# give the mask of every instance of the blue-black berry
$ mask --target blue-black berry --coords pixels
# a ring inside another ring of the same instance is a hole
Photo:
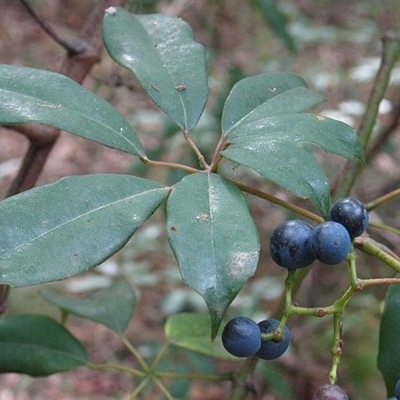
[[[368,213],[363,203],[356,199],[352,198],[343,198],[334,203],[331,208],[328,215],[329,220],[337,222],[343,225],[347,230],[349,234],[352,239],[362,234],[366,230],[368,226],[369,218]]]
[[[347,395],[339,386],[332,384],[323,384],[317,391],[314,395],[312,399],[313,400],[348,400],[348,396]]]
[[[348,254],[351,246],[351,240],[348,232],[344,226],[339,223],[332,221],[328,221],[318,225],[314,230],[312,245],[313,251],[317,259],[326,264],[331,265],[337,264],[344,260]]]
[[[300,220],[291,220],[283,223],[278,226],[271,235],[269,248],[272,259],[280,266],[289,269],[294,269],[306,267],[316,260],[312,250],[311,238],[312,240],[314,229],[310,224]]]
[[[290,329],[285,325],[283,332],[283,336],[282,340],[278,341],[272,339],[266,341],[262,341],[261,346],[256,355],[260,358],[267,360],[272,360],[277,358],[283,355],[289,347],[291,339]],[[280,323],[278,320],[272,319],[269,319],[262,321],[258,324],[262,333],[266,333],[265,334],[273,332],[277,329]]]
[[[254,355],[260,348],[261,344],[261,332],[258,324],[251,319],[246,317],[241,316],[231,319],[226,325],[222,333],[222,343],[226,350],[231,354],[238,357],[246,357]]]

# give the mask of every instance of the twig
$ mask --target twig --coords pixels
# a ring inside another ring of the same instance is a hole
[[[368,150],[366,156],[367,162],[369,162],[374,158],[375,158],[381,149],[383,144],[387,141],[390,136],[395,132],[400,123],[400,100],[395,106],[393,111],[391,114],[390,121],[377,133],[376,138],[371,146]]]
[[[20,0],[21,3],[26,10],[44,31],[55,41],[67,50],[68,54],[72,56],[83,53],[86,50],[78,45],[74,45],[69,43],[60,37],[53,29],[35,10],[28,1],[24,0]]]
[[[379,107],[387,88],[392,70],[400,55],[400,32],[394,33],[388,32],[383,38],[383,50],[381,64],[377,74],[365,113],[358,132],[361,143],[366,151],[378,114]],[[350,192],[356,179],[364,166],[349,160],[345,165],[340,179],[344,178],[343,182],[339,185],[337,181],[334,187],[339,187],[337,197],[346,197]]]

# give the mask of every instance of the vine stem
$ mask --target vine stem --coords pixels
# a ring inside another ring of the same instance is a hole
[[[147,158],[141,158],[141,160],[145,165],[155,167],[163,167],[179,169],[183,170],[189,173],[203,172],[202,171],[202,170],[197,169],[187,165],[172,162],[162,161],[151,160]]]
[[[337,372],[338,366],[340,362],[343,349],[342,330],[342,324],[341,320],[342,314],[341,312],[335,312],[333,316],[334,334],[331,351],[332,355],[332,360],[331,369],[329,375],[329,381],[331,384],[335,384],[337,380]]]
[[[227,178],[230,182],[237,186],[241,190],[255,196],[266,200],[274,204],[281,206],[294,212],[305,217],[320,223],[325,220],[320,216],[303,208],[290,203],[275,196],[259,190],[228,178]]]
[[[379,259],[392,268],[396,271],[400,273],[400,261],[399,257],[394,254],[390,254],[390,250],[381,244],[368,237],[368,238],[359,237],[355,239],[354,245],[359,249],[365,253],[373,256]]]
[[[80,54],[84,52],[84,48],[82,46],[76,45],[71,44],[59,36],[51,26],[43,19],[41,17],[35,10],[28,1],[24,0],[20,0],[21,4],[23,5],[26,10],[31,16],[46,33],[55,41],[67,50],[68,54],[72,56]]]
[[[386,231],[397,235],[400,236],[400,229],[397,229],[386,224],[374,222],[370,221],[369,226],[374,228]]]
[[[388,193],[370,202],[365,205],[367,211],[371,211],[382,205],[382,204],[395,198],[399,196],[400,196],[400,188],[399,188]]]
[[[204,156],[203,155],[193,140],[191,139],[189,131],[183,131],[183,134],[185,139],[188,143],[197,156],[201,166],[205,169],[210,169],[210,167],[205,160]]]
[[[391,73],[394,66],[400,55],[400,32],[387,32],[382,40],[383,46],[381,64],[375,79],[373,87],[365,113],[358,132],[361,143],[365,151],[367,148],[373,130],[375,126],[376,120],[379,110],[379,106],[383,98],[389,83]],[[344,197],[348,196],[353,186],[356,179],[363,167],[361,163],[347,162],[343,170],[342,176],[346,176],[338,189],[337,197]]]
[[[136,349],[122,333],[119,337],[122,342],[127,348],[131,354],[135,357],[142,369],[147,372],[149,371],[149,366],[140,354]]]
[[[101,364],[89,363],[88,366],[89,368],[98,370],[109,369],[117,370],[125,372],[131,374],[129,375],[144,377],[146,376],[146,373],[142,371],[137,370],[133,368],[128,367],[121,364]]]

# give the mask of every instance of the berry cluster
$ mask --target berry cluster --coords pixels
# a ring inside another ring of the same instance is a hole
[[[351,240],[360,235],[367,229],[369,218],[364,205],[358,200],[351,198],[344,198],[333,204],[328,215],[328,221],[320,224],[314,228],[309,224],[300,220],[293,220],[284,222],[275,229],[270,239],[270,244],[269,248],[272,259],[279,265],[288,269],[294,269],[306,267],[317,259],[322,262],[329,265],[337,264],[344,260],[348,254],[351,246]]]
[[[285,353],[289,346],[291,338],[290,330],[285,325],[283,332],[282,339],[278,341],[273,339],[269,340],[263,340],[262,335],[274,332],[278,327],[280,323],[278,320],[272,319],[263,320],[258,324],[251,319],[246,317],[241,316],[231,319],[226,325],[222,333],[222,342],[226,350],[231,354],[238,357],[247,357],[255,355],[262,359],[269,360],[276,359]]]

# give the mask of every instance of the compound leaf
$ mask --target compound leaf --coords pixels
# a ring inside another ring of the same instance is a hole
[[[210,329],[210,319],[206,314],[190,313],[179,313],[168,318],[165,327],[165,333],[171,344],[216,358],[228,360],[233,360],[237,358],[228,353],[224,348],[221,341],[215,341],[211,342],[209,337]]]
[[[204,48],[194,40],[192,30],[188,24],[179,18],[159,14],[143,15],[135,15],[121,8],[110,7],[106,12],[103,23],[103,38],[107,49],[110,55],[115,61],[135,74],[144,89],[158,106],[175,121],[180,128],[186,131],[192,130],[196,124],[204,108],[208,93],[206,62]]]
[[[127,242],[141,223],[149,218],[167,196],[169,190],[152,181],[127,175],[113,174],[99,174],[84,176],[74,176],[61,179],[57,182],[37,187],[6,199],[0,202],[0,227],[2,234],[0,240],[0,283],[15,286],[24,286],[58,280],[81,273],[99,264],[116,252]]]
[[[78,298],[69,296],[51,289],[42,290],[41,295],[45,300],[54,305],[71,314],[91,320],[102,324],[108,327],[112,330],[118,333],[122,333],[127,327],[132,317],[135,306],[137,301],[135,293],[127,281],[116,281],[110,287],[98,290],[90,294],[83,298]]]
[[[145,154],[142,146],[134,131],[125,119],[112,105],[83,87],[71,79],[63,75],[43,70],[6,65],[0,65],[0,124],[43,123],[69,132],[105,145],[143,158]]]
[[[167,223],[169,240],[179,265],[182,276],[187,285],[199,292],[205,300],[210,312],[212,332],[212,339],[216,335],[222,319],[227,308],[250,276],[254,274],[257,265],[259,253],[259,239],[257,230],[250,214],[244,197],[240,190],[230,182],[216,174],[197,173],[187,176],[174,187],[167,202]]]
[[[22,315],[5,316],[0,319],[0,373],[22,373],[37,377],[38,376],[45,376],[59,372],[73,369],[88,365],[88,358],[84,347],[66,328],[47,316],[36,314]]]
[[[381,319],[379,339],[378,363],[378,367],[384,378],[387,390],[387,397],[394,396],[394,392],[395,386],[400,376],[400,365],[398,361],[400,358],[400,344],[399,340],[400,334],[400,286],[394,284],[389,287],[387,295],[385,308]]]

